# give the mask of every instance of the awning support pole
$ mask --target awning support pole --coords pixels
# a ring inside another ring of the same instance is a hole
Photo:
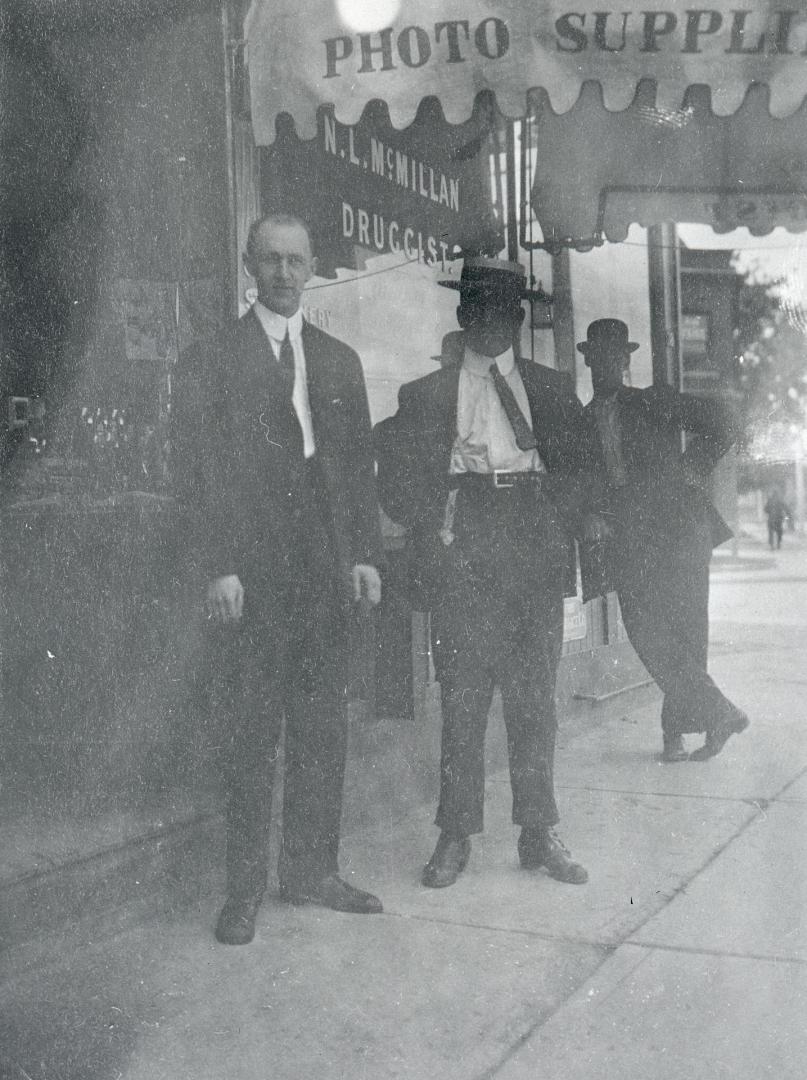
[[[682,373],[680,353],[680,265],[676,227],[674,223],[664,223],[651,226],[648,231],[648,264],[651,338],[653,383],[670,385],[678,390],[682,389]]]
[[[552,255],[552,293],[554,298],[553,311],[553,331],[555,352],[559,369],[570,374],[575,385],[577,380],[576,371],[576,356],[573,301],[572,295],[570,251],[566,248],[562,248]]]
[[[232,71],[233,57],[232,46],[234,14],[232,7],[232,0],[225,0],[221,8],[221,22],[224,71],[224,83],[226,139],[226,164],[228,199],[228,257],[229,268],[227,293],[229,302],[230,314],[234,316],[238,315],[238,304],[239,256],[237,234],[237,198],[234,156],[233,89]]]
[[[516,170],[517,166],[515,150],[515,121],[507,120],[506,125],[506,183],[507,205],[507,240],[508,260],[519,261],[519,245],[518,212],[516,190]]]

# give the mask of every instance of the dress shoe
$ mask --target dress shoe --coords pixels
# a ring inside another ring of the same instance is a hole
[[[707,735],[704,745],[690,754],[690,760],[697,761],[706,760],[720,753],[731,735],[738,734],[746,729],[750,722],[748,716],[737,708],[728,716],[723,718]]]
[[[454,884],[467,865],[471,848],[471,841],[469,837],[454,837],[442,832],[439,838],[433,854],[423,870],[421,881],[423,885],[432,888],[442,888]]]
[[[665,763],[674,763],[683,761],[689,759],[689,754],[685,749],[682,735],[663,735],[663,750],[657,759]]]
[[[295,905],[313,904],[343,912],[359,914],[377,914],[383,911],[382,903],[377,897],[368,892],[353,887],[335,874],[330,874],[315,883],[297,887],[281,883],[280,890],[280,898],[285,902]]]
[[[528,870],[545,868],[549,875],[559,881],[566,883],[581,884],[588,881],[588,873],[581,865],[573,861],[567,848],[551,829],[535,829],[523,828],[518,841],[518,853],[522,868]]]
[[[215,937],[221,944],[236,945],[244,945],[250,943],[254,937],[256,916],[261,900],[258,896],[244,899],[229,897],[226,902],[219,916],[215,931]]]

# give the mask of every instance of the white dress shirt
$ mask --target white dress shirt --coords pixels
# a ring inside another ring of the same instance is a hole
[[[301,334],[303,323],[302,311],[298,310],[290,319],[272,311],[256,299],[254,306],[254,310],[269,340],[275,359],[279,359],[281,345],[288,332],[294,355],[295,375],[292,403],[302,432],[304,445],[304,455],[307,459],[314,455],[316,448],[308,393],[306,364]]]
[[[543,471],[544,467],[537,450],[522,450],[518,448],[513,430],[488,369],[494,361],[511,389],[528,425],[532,428],[532,420],[527,395],[511,347],[496,358],[479,355],[466,346],[459,378],[457,416],[457,432],[453,448],[450,469],[451,474],[471,472],[490,473],[495,470],[518,471]]]

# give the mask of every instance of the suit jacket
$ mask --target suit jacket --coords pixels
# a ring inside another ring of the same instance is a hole
[[[440,564],[446,553],[439,537],[450,487],[450,460],[456,433],[460,364],[443,368],[400,388],[398,413],[375,426],[374,437],[381,505],[393,521],[410,529],[413,604],[420,609],[430,610],[440,581]],[[558,511],[561,524],[571,533],[579,533],[585,491],[582,470],[585,443],[582,432],[582,409],[565,376],[551,369],[520,359],[517,364],[526,390],[539,453],[547,469],[545,489]],[[574,593],[574,560],[566,592]]]
[[[739,421],[732,408],[723,402],[682,393],[664,385],[643,389],[623,387],[618,393],[623,459],[628,481],[623,487],[612,487],[608,480],[593,401],[583,410],[589,448],[595,510],[602,512],[615,531],[615,538],[602,549],[586,544],[581,547],[584,600],[601,594],[641,572],[663,572],[665,558],[684,547],[707,552],[733,535],[712,503],[710,489],[712,470],[739,436]],[[688,448],[682,453],[682,432],[692,433]]]
[[[173,441],[177,491],[189,514],[196,554],[207,577],[237,573],[245,587],[272,588],[272,582],[286,579],[301,540],[299,514],[301,485],[306,483],[302,436],[288,390],[258,317],[251,311],[183,359],[177,381]],[[342,578],[347,590],[350,567],[357,563],[377,564],[382,557],[370,421],[362,369],[356,352],[334,338],[304,321],[302,335],[317,461],[322,471]]]

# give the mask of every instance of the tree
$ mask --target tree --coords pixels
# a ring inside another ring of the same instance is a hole
[[[778,424],[803,428],[807,425],[807,316],[799,294],[804,290],[792,275],[772,276],[753,266],[746,274],[739,293],[737,326],[734,333],[737,383],[749,422],[754,426]]]

